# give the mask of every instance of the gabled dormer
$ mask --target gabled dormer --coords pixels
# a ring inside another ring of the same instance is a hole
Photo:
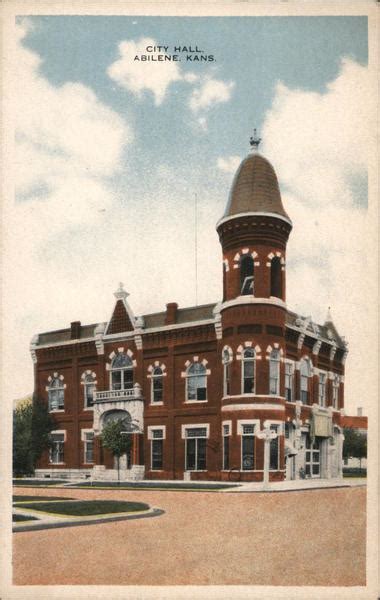
[[[127,301],[128,294],[124,289],[121,282],[118,289],[114,294],[116,301],[112,315],[108,323],[105,331],[105,335],[134,331],[135,318],[131,309]]]

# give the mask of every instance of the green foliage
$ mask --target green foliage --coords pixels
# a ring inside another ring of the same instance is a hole
[[[117,461],[118,481],[120,478],[120,456],[129,451],[132,443],[131,435],[121,433],[126,430],[122,419],[113,421],[109,421],[103,428],[101,436],[103,447],[110,450],[113,455],[117,457]]]
[[[366,436],[356,430],[352,428],[344,428],[344,435],[345,437],[343,447],[343,458],[356,458],[361,459],[367,456],[367,441]]]
[[[14,475],[27,474],[33,474],[33,459],[31,451],[31,431],[33,408],[31,399],[19,403],[13,412],[13,471]]]
[[[111,421],[104,426],[101,436],[103,447],[110,450],[114,456],[119,457],[130,450],[131,444],[131,436],[126,434],[121,433],[126,430],[121,419],[117,420]]]
[[[37,462],[43,452],[49,445],[49,433],[54,427],[54,423],[45,404],[35,399],[28,398],[17,405],[13,413],[13,473],[15,476],[24,475],[32,475]]]
[[[47,405],[37,398],[35,396],[33,403],[33,409],[31,429],[31,447],[33,466],[36,466],[37,462],[45,449],[49,447],[50,443],[50,432],[54,429],[55,425],[53,420],[48,410]]]

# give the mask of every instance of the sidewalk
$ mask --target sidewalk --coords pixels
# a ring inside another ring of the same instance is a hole
[[[55,515],[31,509],[22,509],[22,507],[13,507],[13,513],[15,514],[35,516],[39,519],[21,522],[13,522],[12,532],[23,532],[33,530],[53,529],[55,528],[96,524],[107,522],[121,521],[159,516],[165,512],[161,509],[152,507],[148,510],[135,513],[111,513],[102,515],[80,516]]]
[[[341,478],[337,479],[304,479],[275,482],[270,482],[264,490],[263,482],[255,482],[241,483],[239,488],[220,490],[225,493],[258,492],[276,492],[297,491],[330,488],[343,488],[361,486],[366,486],[366,478],[354,478],[350,479],[346,478]]]

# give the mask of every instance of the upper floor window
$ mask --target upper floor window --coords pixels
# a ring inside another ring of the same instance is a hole
[[[335,375],[333,380],[332,389],[332,399],[333,407],[337,409],[339,408],[339,394],[340,380],[338,375]]]
[[[186,374],[186,401],[207,401],[207,373],[206,368],[203,363],[195,362],[188,367]]]
[[[308,403],[309,395],[309,379],[311,372],[310,363],[308,359],[302,359],[300,363],[300,381],[301,401],[304,405]]]
[[[247,254],[242,256],[240,260],[240,281],[241,295],[248,295],[254,293],[254,260],[251,255]]]
[[[326,374],[324,373],[320,373],[319,376],[318,400],[320,406],[325,406],[326,402]]]
[[[230,372],[231,356],[230,352],[228,348],[223,349],[223,396],[230,395]]]
[[[255,350],[252,348],[245,348],[242,355],[242,393],[255,393]]]
[[[65,387],[63,381],[63,375],[59,376],[56,374],[54,374],[54,378],[49,378],[49,384],[47,388],[48,392],[48,402],[50,411],[55,410],[64,410],[64,391]]]
[[[279,395],[279,389],[280,367],[280,354],[279,350],[272,350],[270,354],[270,360],[269,364],[270,368],[269,387],[269,391],[270,395]]]
[[[94,400],[94,393],[96,390],[96,384],[95,373],[87,372],[82,376],[84,391],[84,404],[85,408],[89,408],[93,406]]]
[[[155,367],[152,372],[151,379],[151,399],[152,403],[158,403],[163,401],[163,371],[161,367]]]
[[[271,295],[280,298],[282,297],[282,268],[281,261],[280,257],[274,256],[271,261]]]
[[[293,401],[293,364],[289,362],[285,362],[285,395],[286,401],[290,402]]]
[[[133,389],[133,365],[132,360],[127,354],[121,353],[115,356],[112,361],[111,368],[111,386],[112,390],[118,390]]]

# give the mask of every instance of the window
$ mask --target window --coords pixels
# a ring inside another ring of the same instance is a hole
[[[308,391],[309,386],[310,366],[308,359],[302,359],[300,363],[300,381],[301,397],[301,401],[304,405],[308,403],[309,392]]]
[[[93,406],[94,398],[94,393],[96,390],[95,379],[93,374],[92,373],[90,374],[86,374],[84,378],[83,385],[84,383],[84,404],[85,408],[88,408]]]
[[[269,470],[279,470],[279,435],[275,438],[270,440],[270,461]],[[279,432],[279,425],[271,425],[270,430],[275,432],[278,434]]]
[[[51,432],[50,437],[50,450],[49,457],[50,463],[56,464],[60,464],[64,462],[64,444],[65,436],[64,432]]]
[[[55,376],[50,382],[48,388],[48,397],[49,409],[50,411],[55,410],[64,410],[64,390],[63,377]]]
[[[324,407],[326,403],[326,374],[324,373],[320,373],[319,376],[318,400],[320,406]]]
[[[272,350],[270,354],[269,368],[270,372],[269,383],[269,391],[270,395],[279,395],[279,388],[280,366],[280,352],[277,350]]]
[[[332,401],[333,399],[333,407],[337,409],[339,408],[339,391],[340,381],[339,376],[336,375],[333,380],[333,386],[332,390],[333,394]]]
[[[133,389],[133,364],[131,359],[127,354],[121,353],[116,355],[112,362],[111,369],[111,390],[118,390]]]
[[[84,433],[83,431],[84,439],[84,463],[89,464],[93,463],[94,461],[94,456],[93,452],[94,448],[94,432],[92,431],[85,431]]]
[[[306,438],[305,465],[305,473],[307,477],[320,477],[320,448],[319,441],[316,437],[313,444],[311,444],[310,436],[307,434]]]
[[[243,255],[240,260],[240,281],[241,295],[248,295],[254,293],[254,261],[252,255]]]
[[[207,401],[207,378],[206,367],[201,363],[196,362],[189,366],[186,375],[187,388],[186,397],[187,401]]]
[[[151,470],[163,470],[163,444],[164,434],[163,429],[153,429],[151,432],[152,437],[151,442]]]
[[[286,401],[291,402],[293,399],[293,364],[288,362],[285,362],[285,395]]]
[[[151,399],[152,403],[158,403],[163,401],[163,372],[161,367],[155,367],[152,373],[151,386],[152,384],[151,391]]]
[[[241,440],[242,448],[242,470],[254,470],[254,432],[255,424],[242,424],[242,436]]]
[[[227,264],[223,263],[223,303],[226,299],[227,283],[227,272],[226,265]]]
[[[255,350],[251,348],[246,348],[243,353],[242,360],[242,393],[246,394],[250,394],[255,393]]]
[[[223,470],[227,470],[230,468],[229,451],[229,443],[230,429],[230,425],[228,424],[223,424],[223,428],[222,432],[223,436]]]
[[[230,395],[230,368],[231,358],[229,350],[227,348],[223,350],[223,395],[225,396]]]
[[[188,471],[199,471],[206,470],[206,451],[207,427],[195,427],[186,429],[186,462],[185,469]]]
[[[282,297],[282,269],[281,262],[280,258],[276,256],[276,257],[272,258],[271,263],[271,294],[269,295],[280,298]]]

